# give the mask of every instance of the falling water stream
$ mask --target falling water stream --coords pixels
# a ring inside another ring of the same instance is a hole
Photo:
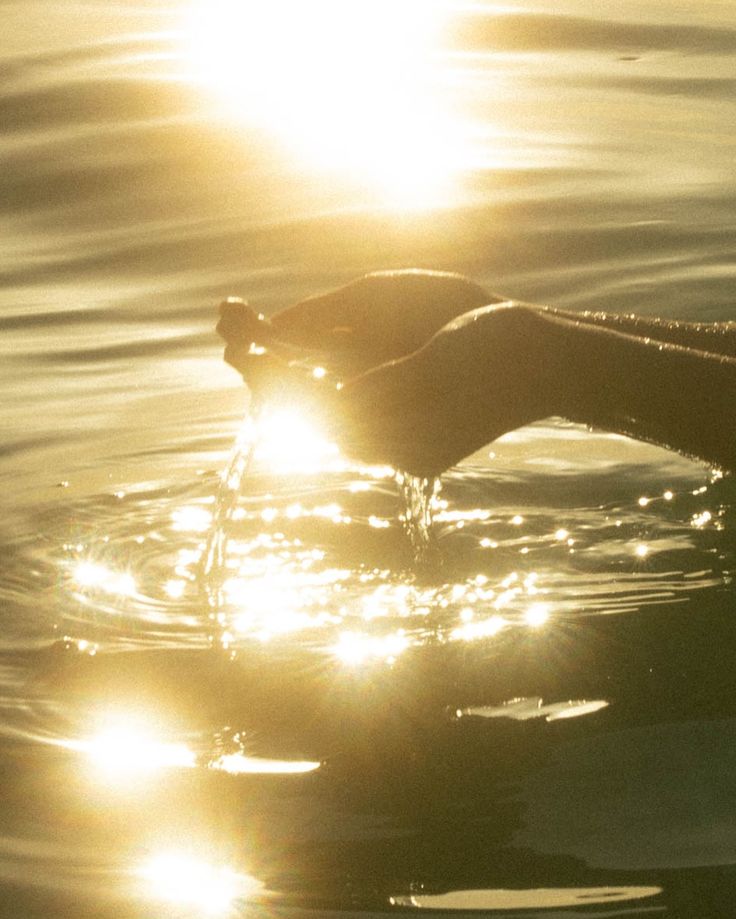
[[[260,436],[260,421],[268,409],[255,400],[250,407],[236,436],[225,468],[221,474],[210,525],[201,558],[197,581],[202,597],[209,612],[210,641],[215,642],[226,632],[225,600],[222,589],[226,575],[227,559],[228,527],[243,491],[252,460],[258,448]],[[440,491],[440,479],[416,476],[402,470],[397,470],[395,476],[398,492],[399,506],[396,512],[412,551],[415,568],[419,570],[431,564],[437,566],[440,562],[439,550],[432,526],[432,515],[434,504]]]
[[[258,442],[258,427],[259,409],[251,408],[247,412],[234,441],[226,466],[221,475],[211,522],[201,559],[198,580],[199,589],[208,608],[211,627],[210,641],[216,640],[215,632],[221,632],[223,624],[222,609],[223,602],[222,591],[227,549],[227,526],[237,505],[243,484]]]
[[[439,560],[439,552],[432,525],[432,515],[434,503],[440,491],[440,479],[419,477],[403,471],[397,471],[396,478],[403,504],[403,510],[400,515],[408,538],[414,553],[415,563],[420,566],[432,563],[436,564]]]
[[[702,323],[734,320],[736,7],[728,0],[369,4],[301,3],[67,3],[8,0],[0,40],[1,333],[0,694],[0,919],[143,919],[171,917],[396,917],[424,909],[437,916],[662,916],[685,919],[732,916],[736,890],[736,482],[678,455],[552,418],[489,444],[435,482],[345,460],[313,430],[304,404],[243,415],[244,387],[223,360],[211,305],[231,293],[254,298],[266,317],[374,271],[418,267],[457,271],[499,295],[567,310],[606,311]],[[288,379],[328,388],[338,374],[319,372],[317,350]],[[448,13],[425,56],[429,8]],[[291,365],[295,351],[263,331],[265,344]]]

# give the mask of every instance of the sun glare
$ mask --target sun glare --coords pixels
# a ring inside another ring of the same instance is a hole
[[[333,655],[345,665],[356,667],[372,661],[377,661],[381,660],[389,664],[395,663],[397,657],[409,647],[410,641],[402,628],[395,633],[382,636],[372,636],[349,631],[341,633],[338,642],[333,649]]]
[[[308,473],[318,471],[338,460],[339,451],[336,445],[326,440],[317,427],[297,411],[284,409],[270,412],[259,421],[259,437],[255,455],[256,460],[267,465],[271,471],[283,473],[290,472]]]
[[[66,742],[68,747],[84,754],[98,776],[114,783],[127,782],[165,769],[180,768],[193,768],[196,764],[196,756],[185,744],[162,742],[145,726],[124,719],[109,724],[98,733],[85,739]]]
[[[164,852],[153,857],[139,869],[138,875],[145,881],[149,895],[156,899],[193,909],[202,914],[211,916],[224,915],[230,911],[235,900],[255,896],[261,889],[261,884],[252,877],[239,874],[224,866],[216,866],[186,853]]]
[[[73,572],[73,579],[77,587],[82,590],[98,590],[123,597],[135,595],[136,589],[135,581],[130,573],[113,571],[104,565],[89,561],[80,561],[76,566]]]
[[[210,769],[225,772],[232,775],[251,774],[291,775],[302,774],[314,771],[319,768],[320,763],[316,761],[302,761],[278,760],[248,756],[241,752],[224,754],[208,764]]]
[[[383,193],[389,203],[408,207],[430,205],[442,196],[459,161],[458,126],[442,102],[438,74],[438,47],[447,7],[438,0],[300,0],[198,0],[190,6],[185,32],[196,79],[213,90],[236,119],[279,137],[284,147],[299,157],[301,163],[354,178]]]

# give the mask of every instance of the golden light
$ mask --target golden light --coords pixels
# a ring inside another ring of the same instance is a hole
[[[368,519],[368,523],[371,528],[381,529],[386,528],[390,528],[391,524],[390,520],[384,518],[380,518],[374,515],[370,515]]]
[[[164,590],[168,597],[175,600],[182,598],[185,592],[187,581],[176,579],[170,579],[164,583]]]
[[[596,713],[609,706],[609,702],[605,700],[573,700],[544,704],[541,697],[519,697],[495,706],[472,706],[456,710],[456,717],[460,719],[468,716],[487,719],[508,718],[518,721],[524,721],[542,718],[549,722],[574,718]]]
[[[182,507],[174,510],[172,514],[172,530],[183,532],[206,532],[209,528],[212,522],[212,512],[204,507],[195,505]]]
[[[364,621],[370,621],[374,619],[389,616],[395,617],[408,615],[412,612],[416,612],[413,606],[412,601],[415,595],[410,585],[402,584],[381,584],[375,589],[365,594],[361,599],[362,613]]]
[[[236,577],[229,578],[222,586],[228,602],[248,611],[241,616],[241,630],[246,628],[246,623],[268,619],[281,613],[300,610],[303,604],[297,585],[286,583],[281,572],[277,572],[272,576],[265,576],[260,578]]]
[[[570,701],[566,705],[558,706],[556,710],[549,713],[546,717],[547,721],[565,720],[589,714],[595,713],[609,706],[609,702],[605,700],[582,700],[578,701]]]
[[[343,663],[350,666],[358,666],[373,660],[382,660],[386,663],[393,663],[399,655],[409,647],[409,641],[403,629],[394,633],[379,637],[348,631],[341,633],[338,642],[333,649],[334,655]]]
[[[391,897],[389,902],[394,906],[433,910],[462,911],[466,914],[473,911],[560,909],[617,903],[657,896],[662,893],[662,888],[653,886],[640,887],[555,888],[454,890],[437,894],[416,894]]]
[[[76,642],[76,647],[80,653],[88,654],[90,656],[95,656],[99,647],[93,642],[91,642],[86,639],[78,639]]]
[[[276,0],[264,3],[251,0],[197,0],[189,8],[185,26],[186,40],[196,79],[212,89],[234,118],[279,136],[284,146],[315,167],[350,176],[385,192],[387,203],[410,206],[430,204],[467,156],[462,143],[463,128],[449,114],[441,98],[438,47],[447,15],[447,4],[436,0]]]
[[[527,610],[524,617],[526,622],[530,627],[535,628],[541,627],[548,621],[550,613],[549,605],[542,602],[531,604]]]
[[[302,608],[304,603],[297,587],[286,583],[277,575],[259,578],[235,577],[227,580],[223,586],[228,602],[244,610],[234,617],[232,627],[240,634],[257,633],[264,641],[276,634],[283,634],[309,628],[317,624]]]
[[[501,592],[496,598],[494,605],[496,609],[502,609],[509,606],[522,592],[522,587],[511,587]]]
[[[110,575],[108,569],[101,565],[90,562],[82,562],[77,565],[74,574],[75,581],[80,587],[87,588],[91,588],[98,587],[104,583]]]
[[[241,752],[237,752],[223,755],[208,763],[208,768],[234,775],[249,774],[267,774],[284,775],[303,774],[314,771],[319,768],[320,763],[315,761],[278,760],[248,756]]]
[[[319,471],[329,465],[335,465],[339,457],[339,451],[336,445],[326,439],[315,424],[295,410],[282,409],[269,412],[258,422],[259,434],[255,457],[257,461],[267,464],[270,471],[283,473],[292,472],[306,473]]]
[[[67,741],[64,745],[84,754],[93,766],[96,773],[106,780],[117,782],[135,779],[168,768],[193,768],[196,764],[196,754],[183,744],[163,742],[157,739],[149,729],[131,721],[120,720],[87,739]]]
[[[336,585],[350,577],[350,570],[333,568],[317,572],[309,571],[314,561],[320,557],[319,549],[302,559],[298,570],[289,569],[276,555],[266,557],[264,570],[244,569],[226,580],[223,585],[223,591],[228,604],[233,607],[230,626],[237,637],[255,637],[263,641],[309,629],[319,628],[340,621],[327,609],[327,603]]]
[[[255,896],[262,888],[260,882],[250,876],[239,874],[224,866],[216,866],[186,853],[166,852],[155,856],[141,867],[137,874],[146,882],[147,892],[154,898],[189,908],[210,916],[226,914],[236,899]]]
[[[464,621],[463,625],[457,627],[451,631],[449,636],[451,640],[471,641],[494,636],[504,629],[508,623],[503,617],[495,615],[483,620],[476,620]]]
[[[131,574],[126,572],[116,572],[104,565],[89,561],[82,561],[74,568],[73,579],[77,586],[83,589],[94,590],[99,590],[121,596],[133,596],[136,592],[136,586],[135,581]]]
[[[692,526],[699,529],[702,528],[711,521],[712,517],[711,513],[706,510],[698,514],[692,515],[691,522]]]

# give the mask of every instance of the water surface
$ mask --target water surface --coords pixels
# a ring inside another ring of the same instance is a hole
[[[445,475],[433,506],[435,549],[418,565],[400,518],[406,511],[392,473],[345,459],[289,419],[276,424],[245,477],[223,530],[227,540],[214,586],[202,587],[202,554],[213,526],[221,477],[248,404],[247,390],[219,356],[213,304],[241,294],[266,313],[371,270],[410,266],[456,270],[505,295],[570,308],[598,308],[700,320],[734,319],[736,16],[730,2],[445,6],[377,3],[347,19],[337,5],[248,4],[235,16],[225,5],[35,3],[3,4],[0,112],[2,430],[0,753],[2,772],[1,916],[357,915],[452,910],[462,914],[728,916],[734,893],[734,485],[704,466],[651,447],[553,420],[502,438]],[[325,22],[347,29],[337,50]]]

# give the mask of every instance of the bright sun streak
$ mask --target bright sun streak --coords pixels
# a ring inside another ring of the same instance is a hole
[[[299,472],[306,473],[316,471],[339,461],[339,451],[336,445],[325,438],[317,426],[296,410],[284,409],[277,409],[268,412],[258,423],[258,441],[255,455],[257,460],[267,465],[271,471],[282,472]]]
[[[140,867],[138,874],[145,881],[149,894],[157,899],[193,909],[198,914],[213,916],[223,915],[230,912],[233,902],[238,898],[255,896],[261,889],[260,882],[248,876],[239,874],[226,867],[214,865],[186,853],[172,852],[162,852]]]
[[[427,205],[445,191],[453,172],[459,167],[458,127],[441,103],[438,87],[438,43],[446,10],[438,0],[242,0],[196,0],[185,30],[197,78],[214,90],[238,118],[279,136],[283,144],[315,167],[351,177],[374,187],[394,204]]]
[[[86,740],[68,741],[65,746],[85,754],[99,776],[117,783],[142,777],[164,769],[177,768],[193,768],[196,764],[195,754],[183,744],[161,742],[152,733],[133,722],[128,723],[124,720],[112,724]]]

